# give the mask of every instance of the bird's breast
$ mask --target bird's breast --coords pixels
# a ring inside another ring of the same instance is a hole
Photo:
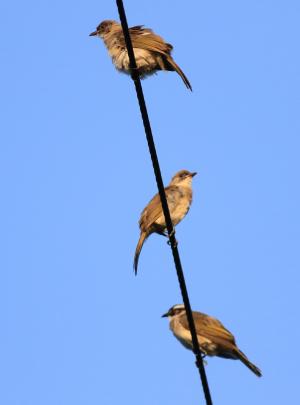
[[[192,342],[191,335],[189,330],[182,326],[181,321],[176,318],[171,320],[170,324],[170,328],[176,338],[181,342],[183,346],[190,350],[192,350]]]
[[[193,346],[192,341],[190,330],[183,326],[179,319],[175,318],[170,323],[170,328],[177,339],[181,342],[183,346],[190,350],[193,350]],[[206,354],[210,356],[217,355],[217,351],[218,347],[211,339],[206,337],[202,334],[197,333],[198,342],[200,346],[201,351]]]
[[[133,48],[137,67],[141,77],[150,75],[154,73],[158,69],[157,57],[155,53],[141,48]],[[109,54],[111,57],[115,66],[118,70],[126,73],[130,73],[130,63],[128,53],[126,48],[120,46],[116,43],[111,42],[110,44],[106,44]]]
[[[174,190],[170,190],[170,193],[167,194],[167,198],[171,216],[174,225],[177,225],[185,216],[188,212],[192,201],[192,193],[190,189],[181,187]]]

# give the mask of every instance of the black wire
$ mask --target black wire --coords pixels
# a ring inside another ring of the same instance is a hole
[[[131,76],[134,82],[139,103],[150,154],[159,192],[167,229],[177,274],[183,300],[185,307],[193,344],[193,350],[196,357],[196,365],[199,371],[202,383],[204,393],[207,405],[212,405],[212,401],[208,383],[204,367],[203,360],[199,346],[197,335],[193,318],[192,311],[186,286],[185,280],[175,236],[175,230],[173,226],[168,206],[162,178],[154,141],[143,92],[140,79],[137,71],[137,67],[128,28],[127,20],[122,0],[116,0],[125,40],[126,45],[129,57],[131,72]]]

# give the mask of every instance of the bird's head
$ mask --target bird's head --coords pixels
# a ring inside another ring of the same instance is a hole
[[[181,170],[175,174],[172,179],[171,182],[172,185],[176,185],[181,183],[185,183],[188,185],[190,185],[193,177],[198,173],[196,172],[190,172],[187,170]]]
[[[113,25],[117,24],[119,25],[116,21],[110,20],[104,20],[97,26],[96,31],[93,32],[88,35],[91,36],[98,36],[102,38],[103,36],[111,31]]]
[[[163,314],[162,317],[169,317],[171,318],[180,314],[185,313],[185,306],[182,304],[176,304],[169,309],[167,313]]]

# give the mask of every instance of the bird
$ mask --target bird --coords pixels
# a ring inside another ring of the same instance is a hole
[[[179,74],[187,88],[192,91],[191,84],[181,69],[172,58],[171,53],[173,46],[165,42],[163,38],[154,33],[151,29],[147,28],[141,25],[129,28],[129,31],[131,39],[137,67],[137,72],[142,79],[152,74],[159,70],[171,71],[175,71]],[[130,74],[130,62],[124,38],[122,27],[117,21],[111,20],[104,20],[97,26],[96,30],[89,34],[91,36],[97,36],[103,39],[114,64],[118,71]]]
[[[234,336],[223,325],[219,320],[210,316],[200,312],[192,311],[199,345],[202,353],[209,356],[216,356],[229,359],[238,359],[244,363],[253,373],[259,377],[263,376],[260,369],[252,363],[249,360],[243,352],[237,347]],[[168,317],[170,329],[176,338],[181,342],[183,346],[190,350],[193,350],[193,345],[185,308],[184,304],[176,304],[169,309],[162,317]]]
[[[166,196],[171,217],[173,225],[176,226],[185,216],[188,212],[192,201],[192,178],[198,173],[185,170],[181,170],[174,175],[169,184],[165,189]],[[141,214],[139,222],[140,231],[140,235],[138,243],[136,247],[134,259],[134,266],[135,274],[137,274],[139,256],[143,245],[146,239],[153,233],[157,233],[166,236],[166,225],[159,194],[156,194],[144,209]]]

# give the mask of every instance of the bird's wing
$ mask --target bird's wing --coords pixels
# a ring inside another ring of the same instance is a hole
[[[130,33],[132,31],[141,31],[145,28],[142,28],[145,26],[141,25],[136,25],[138,26],[134,26],[130,28],[129,29]]]
[[[150,201],[146,207],[144,209],[141,214],[141,216],[139,222],[140,227],[142,230],[146,229],[154,223],[157,219],[163,215],[162,207],[160,198],[159,194],[156,194]],[[177,187],[170,185],[165,188],[165,190],[168,202],[169,208],[172,209],[173,204],[174,206],[174,201],[172,200],[168,197],[169,191],[173,191],[174,193],[177,191]]]
[[[173,49],[172,45],[167,43],[159,36],[153,33],[152,29],[145,28],[141,25],[139,26],[130,27],[129,31],[133,47],[134,48],[138,48],[156,52],[166,55],[170,54],[171,50]],[[125,47],[125,42],[122,30],[118,34],[119,38],[117,39],[121,46]]]
[[[142,212],[140,218],[139,223],[141,230],[148,229],[148,227],[152,225],[162,214],[162,208],[159,194],[156,194],[151,200]]]
[[[234,337],[231,332],[226,329],[220,321],[215,318],[206,315],[198,312],[193,311],[193,316],[196,326],[195,324],[197,334],[205,337],[211,340],[216,343],[230,343],[235,345],[235,341]],[[185,315],[182,323],[184,327],[189,329],[188,321]]]

